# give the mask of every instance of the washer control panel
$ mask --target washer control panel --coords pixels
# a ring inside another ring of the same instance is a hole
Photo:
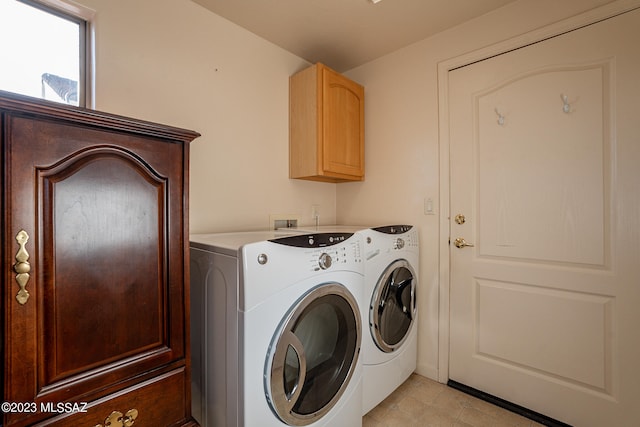
[[[289,246],[304,248],[316,248],[327,247],[340,244],[352,237],[354,233],[316,233],[312,234],[308,234],[289,236],[270,240],[271,242]]]
[[[320,271],[332,269],[338,269],[345,266],[362,263],[361,246],[358,239],[353,237],[354,233],[331,232],[289,236],[270,240],[270,242],[295,247],[308,249],[305,253],[305,255],[310,271]]]

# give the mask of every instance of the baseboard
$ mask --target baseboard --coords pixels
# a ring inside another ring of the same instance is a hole
[[[465,393],[515,413],[543,425],[550,427],[573,427],[568,424],[559,421],[539,413],[500,398],[452,380],[447,381],[448,386]]]
[[[415,373],[430,379],[438,382],[438,372],[437,368],[433,368],[432,366],[427,365],[418,363],[416,368]]]

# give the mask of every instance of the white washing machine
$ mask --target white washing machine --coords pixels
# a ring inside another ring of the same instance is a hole
[[[312,426],[360,426],[362,422],[362,359],[360,355],[362,336],[361,314],[358,306],[362,305],[364,261],[360,236],[349,233],[317,233],[312,236],[282,232],[191,235],[192,390],[193,414],[202,426]]]
[[[367,413],[385,399],[415,371],[417,364],[417,321],[416,294],[418,282],[419,260],[419,237],[417,228],[410,225],[393,225],[366,229],[358,232],[363,238],[363,249],[365,260],[365,297],[369,302],[368,310],[363,315],[364,330],[362,347],[363,361],[363,414]]]
[[[387,397],[413,373],[417,366],[417,322],[416,293],[418,281],[419,261],[419,239],[417,227],[409,225],[394,225],[374,227],[339,225],[303,227],[286,230],[290,232],[308,233],[313,232],[352,232],[362,237],[365,262],[364,279],[364,304],[361,308],[363,328],[362,354],[363,364],[363,416]]]

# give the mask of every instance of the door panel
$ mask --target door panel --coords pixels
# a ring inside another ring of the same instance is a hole
[[[460,237],[475,246],[459,248],[451,244],[450,323],[450,378],[575,426],[632,425],[640,416],[634,397],[640,385],[640,346],[633,325],[640,325],[639,253],[638,249],[640,202],[635,187],[640,181],[638,139],[640,123],[634,118],[640,94],[636,76],[640,74],[640,53],[630,40],[640,39],[640,14],[638,10],[449,72],[450,117],[450,215],[465,214],[465,223],[450,222],[451,242]]]
[[[156,176],[128,152],[104,147],[82,152],[54,167],[39,170],[43,219],[44,267],[47,273],[43,282],[44,298],[44,325],[54,325],[42,331],[45,360],[51,360],[44,386],[90,368],[150,350],[166,347],[164,318],[166,317],[163,290],[166,286],[166,267],[163,262],[166,224],[166,180]],[[136,312],[135,321],[123,321],[121,306],[127,305],[145,308]]]
[[[477,218],[481,256],[495,256],[527,260],[549,261],[603,266],[608,248],[605,242],[609,240],[606,215],[609,210],[610,169],[608,165],[610,146],[609,117],[602,108],[609,103],[610,60],[583,66],[554,66],[521,75],[483,93],[473,94],[479,134],[474,138],[476,144],[477,192],[482,197]],[[569,111],[564,113],[562,96],[568,96]],[[497,124],[498,113],[504,118],[502,124]]]
[[[476,351],[478,355],[522,369],[526,369],[605,392],[607,391],[607,379],[610,375],[608,363],[611,359],[610,334],[613,299],[609,297],[556,290],[539,286],[477,279],[477,326]],[[539,312],[559,314],[539,316]],[[527,330],[526,339],[522,339],[522,332]],[[544,349],[544,353],[539,355],[539,349]]]
[[[323,72],[323,126],[324,142],[323,146],[324,154],[324,162],[323,167],[325,171],[355,176],[362,176],[364,168],[364,92],[362,87],[338,74],[324,67]]]

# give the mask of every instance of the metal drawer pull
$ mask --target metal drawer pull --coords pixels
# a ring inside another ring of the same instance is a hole
[[[124,426],[127,427],[131,427],[134,423],[134,422],[138,415],[138,410],[134,408],[135,409],[131,409],[125,414],[124,419]]]
[[[127,413],[123,415],[120,411],[114,411],[105,419],[104,424],[98,424],[93,427],[130,427],[134,424],[135,420],[138,416],[138,410],[134,408],[135,409],[130,409]]]
[[[31,267],[28,261],[29,255],[25,248],[26,243],[29,239],[29,235],[24,230],[20,230],[17,234],[15,238],[19,245],[19,249],[15,257],[16,263],[13,265],[13,269],[16,274],[16,280],[20,288],[16,296],[17,301],[22,305],[26,303],[30,295],[26,289],[26,286],[30,277],[29,273],[31,269]]]

